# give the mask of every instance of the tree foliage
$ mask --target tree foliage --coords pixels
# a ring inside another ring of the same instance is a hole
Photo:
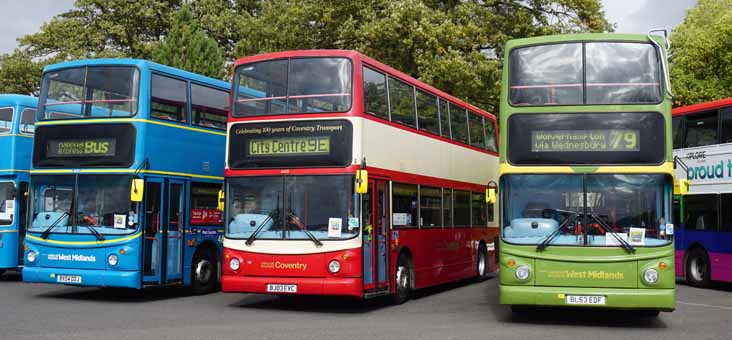
[[[671,37],[672,43],[670,69],[672,85],[674,92],[674,106],[680,106],[729,97],[732,92],[732,24],[732,0],[699,0],[695,8],[689,10],[683,23],[676,28]]]
[[[22,51],[16,51],[13,53],[0,56],[0,93],[32,94],[38,90],[43,65],[33,62],[30,55]]]
[[[497,108],[503,44],[509,39],[559,33],[611,31],[613,27],[606,20],[599,0],[361,0],[339,1],[302,0],[189,0],[197,26],[219,45],[228,63],[240,57],[267,52],[298,49],[356,49],[402,71],[492,112]],[[53,57],[63,59],[88,57],[119,56],[151,59],[160,41],[170,34],[174,15],[182,6],[182,0],[76,0],[75,9],[56,16],[37,33],[20,38],[21,50],[35,58],[46,59]],[[176,53],[190,52],[179,48]]]
[[[192,72],[216,78],[223,78],[225,63],[224,56],[216,41],[209,37],[199,26],[198,22],[193,16],[188,5],[184,5],[176,15],[169,34],[157,49],[153,49],[153,61]]]

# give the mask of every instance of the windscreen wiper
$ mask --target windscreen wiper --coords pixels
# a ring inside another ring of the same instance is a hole
[[[90,231],[96,238],[99,241],[101,241],[105,240],[105,237],[98,232],[95,228],[90,225],[86,225],[85,227],[87,227]]]
[[[595,214],[589,214],[590,217],[597,222],[599,227],[605,232],[605,236],[608,237],[607,234],[611,234],[614,239],[617,240],[626,251],[627,252],[632,254],[635,253],[635,248],[611,229],[610,227]]]
[[[41,233],[40,237],[43,239],[47,239],[52,229],[53,229],[62,221],[65,216],[71,217],[70,213],[63,211],[59,218],[53,222],[50,226]]]
[[[536,251],[542,251],[547,248],[550,244],[568,224],[569,221],[573,219],[573,217],[577,215],[576,213],[570,213],[564,220],[557,229],[549,235],[536,247]]]
[[[245,244],[248,246],[252,244],[258,234],[270,220],[274,220],[272,216],[276,216],[280,214],[279,213],[278,209],[275,209],[271,211],[270,212],[267,216],[259,225],[246,241]]]
[[[314,242],[317,247],[321,247],[322,246],[322,242],[308,230],[306,229],[307,227],[301,230]]]

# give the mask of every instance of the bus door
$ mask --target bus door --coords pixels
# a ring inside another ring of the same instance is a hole
[[[166,263],[165,270],[165,282],[172,282],[181,281],[182,277],[183,240],[184,208],[184,182],[179,180],[169,180],[167,185],[166,218],[163,230],[163,241],[165,252],[164,257]]]
[[[363,198],[363,221],[365,226],[363,229],[363,248],[364,288],[367,293],[385,290],[388,291],[389,286],[388,283],[389,274],[388,266],[389,222],[389,203],[388,182],[383,180],[376,179],[369,181],[368,191]]]
[[[144,213],[143,258],[143,282],[149,284],[159,284],[161,281],[161,269],[162,263],[161,259],[162,253],[161,245],[162,239],[161,225],[163,205],[163,194],[162,190],[163,184],[163,180],[159,178],[151,178],[147,177],[145,185],[143,207]]]

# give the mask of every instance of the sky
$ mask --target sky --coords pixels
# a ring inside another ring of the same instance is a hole
[[[682,22],[687,9],[692,8],[697,0],[601,0],[607,17],[610,22],[617,24],[615,32],[626,33],[645,33],[652,28],[666,28],[671,29]],[[16,39],[24,35],[37,32],[43,23],[49,21],[53,16],[72,8],[74,0],[0,0],[0,50],[0,54],[12,52],[18,45]]]

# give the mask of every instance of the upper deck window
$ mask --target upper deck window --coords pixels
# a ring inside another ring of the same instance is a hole
[[[21,119],[19,129],[21,133],[28,134],[33,134],[35,130],[35,121],[37,110],[32,108],[25,108],[21,114]]]
[[[352,98],[352,63],[346,58],[297,58],[264,61],[239,66],[236,71],[237,81],[239,85],[236,89],[236,103],[233,115],[239,117],[278,114],[309,113],[318,112],[343,112],[350,109]]]
[[[7,133],[11,132],[12,128],[13,118],[14,109],[12,108],[0,108],[0,133]]]
[[[151,78],[151,94],[150,113],[151,117],[161,119],[182,122],[187,122],[187,85],[185,81],[169,77],[153,74]]]
[[[655,49],[651,44],[643,43],[611,42],[590,42],[543,45],[518,48],[510,53],[509,98],[512,105],[517,106],[570,105],[597,104],[649,104],[658,103],[662,100],[659,59]]]
[[[48,72],[43,75],[40,101],[41,119],[62,119],[86,117],[122,117],[131,116],[137,113],[139,73],[136,68],[127,66],[91,66],[71,68]]]
[[[196,84],[191,84],[191,101],[193,120],[194,124],[215,129],[225,130],[227,119],[227,113],[229,100],[229,96],[228,92]]]

